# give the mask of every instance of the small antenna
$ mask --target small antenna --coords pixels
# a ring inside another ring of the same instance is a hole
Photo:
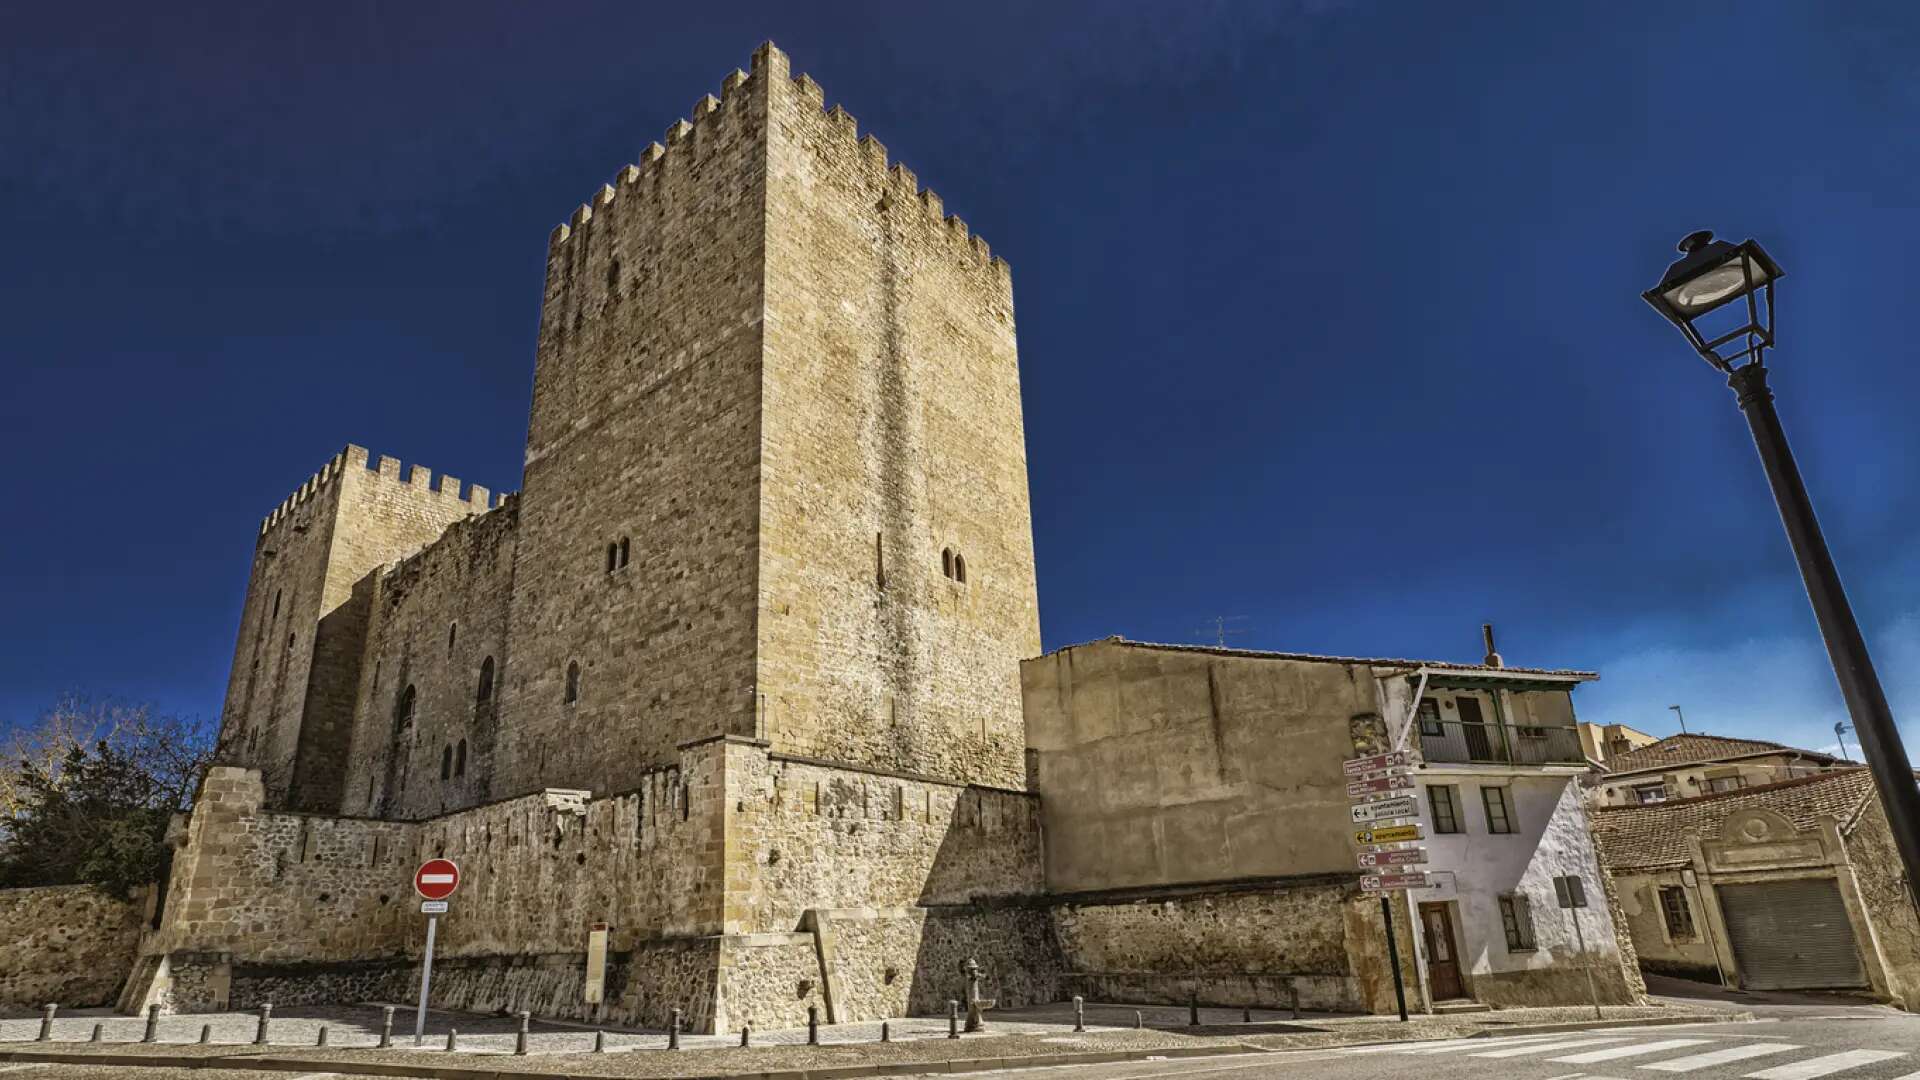
[[[1848,754],[1845,735],[1850,726],[1843,721],[1836,721],[1833,729],[1839,744],[1840,755],[1843,761],[1851,764],[1851,760]]]
[[[1247,621],[1249,617],[1244,615],[1218,615],[1207,617],[1207,622],[1211,624],[1192,630],[1193,634],[1213,638],[1217,647],[1225,647],[1229,636],[1243,635],[1249,632],[1249,628],[1241,626],[1233,626],[1228,624]]]

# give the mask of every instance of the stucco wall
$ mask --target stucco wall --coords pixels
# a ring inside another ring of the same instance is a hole
[[[131,969],[142,929],[145,895],[143,891],[124,901],[87,885],[0,890],[0,1006],[38,1006],[51,1002],[67,1007],[111,1005]]]
[[[1355,753],[1349,718],[1380,711],[1373,678],[1366,667],[1157,650],[1098,641],[1027,661],[1022,668],[1034,786],[1043,796],[1048,885],[1060,892],[1283,875],[1355,871],[1341,762]]]

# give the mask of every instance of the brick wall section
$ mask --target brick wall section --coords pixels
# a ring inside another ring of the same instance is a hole
[[[91,1007],[112,1004],[133,963],[143,925],[144,893],[125,901],[86,885],[0,890],[0,975],[0,1006],[38,1007],[50,1002],[67,1007]]]
[[[358,701],[351,756],[344,777],[344,806],[351,814],[418,819],[493,800],[503,684],[514,668],[508,646],[508,603],[514,581],[518,501],[511,499],[497,510],[455,523],[438,541],[378,576],[356,689]],[[412,721],[402,722],[399,701],[409,686],[414,692]],[[481,674],[491,660],[488,697],[480,699]]]
[[[768,736],[778,751],[1007,786],[1024,783],[1018,661],[1039,651],[1037,605],[1009,270],[901,166],[888,167],[885,148],[840,108],[823,113],[823,91],[809,77],[790,78],[785,55],[762,51],[754,75],[767,75],[771,118],[767,167],[766,344],[762,432],[759,669]],[[943,549],[965,559],[966,584],[943,574]]]

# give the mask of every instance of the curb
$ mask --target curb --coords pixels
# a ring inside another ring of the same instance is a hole
[[[277,1056],[250,1057],[246,1048],[236,1047],[234,1054],[214,1055],[130,1054],[19,1050],[0,1050],[0,1062],[265,1071],[418,1078],[425,1080],[578,1080],[589,1075],[604,1080],[598,1073],[524,1071],[483,1066],[411,1064]],[[1409,1038],[1340,1044],[1326,1047],[1267,1048],[1240,1042],[1206,1046],[1097,1051],[986,1058],[915,1061],[674,1077],[667,1080],[836,1080],[906,1074],[957,1073],[1163,1059],[1287,1053],[1386,1045],[1421,1040]],[[1463,1039],[1491,1038],[1521,1034],[1543,1034],[1613,1028],[1670,1026],[1684,1024],[1752,1021],[1755,1014],[1745,1010],[1736,1014],[1606,1019],[1577,1022],[1518,1024],[1497,1030],[1480,1030],[1456,1037]]]

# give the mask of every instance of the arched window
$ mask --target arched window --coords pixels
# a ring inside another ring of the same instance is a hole
[[[965,583],[967,579],[966,566],[963,555],[955,554],[953,562],[953,576],[956,581],[960,583]]]
[[[954,555],[951,548],[943,549],[942,556],[942,569],[943,575],[951,579],[954,574]]]
[[[457,623],[450,623],[449,628],[447,642],[450,651],[454,646],[457,636]]]
[[[458,742],[455,754],[453,772],[456,777],[464,776],[467,757],[467,741],[463,738]]]
[[[617,567],[618,549],[618,545],[614,543],[609,543],[606,550],[606,568],[607,572],[613,572]]]
[[[453,756],[453,749],[451,745],[443,746],[443,754],[440,773],[442,781],[448,780],[452,774]]]
[[[416,704],[416,694],[415,687],[409,683],[402,691],[397,701],[395,715],[397,727],[403,730],[411,726],[415,718]]]
[[[618,565],[623,568],[628,565],[630,553],[630,543],[629,538],[622,537],[618,545]]]
[[[494,662],[492,656],[485,657],[480,668],[479,679],[476,694],[476,703],[483,704],[489,701],[493,695],[494,683]]]
[[[577,662],[570,662],[566,675],[564,698],[564,703],[571,704],[578,700],[579,690],[579,666]]]
[[[276,617],[280,609],[282,594],[282,590],[276,590],[272,604],[272,610],[270,618]]]

